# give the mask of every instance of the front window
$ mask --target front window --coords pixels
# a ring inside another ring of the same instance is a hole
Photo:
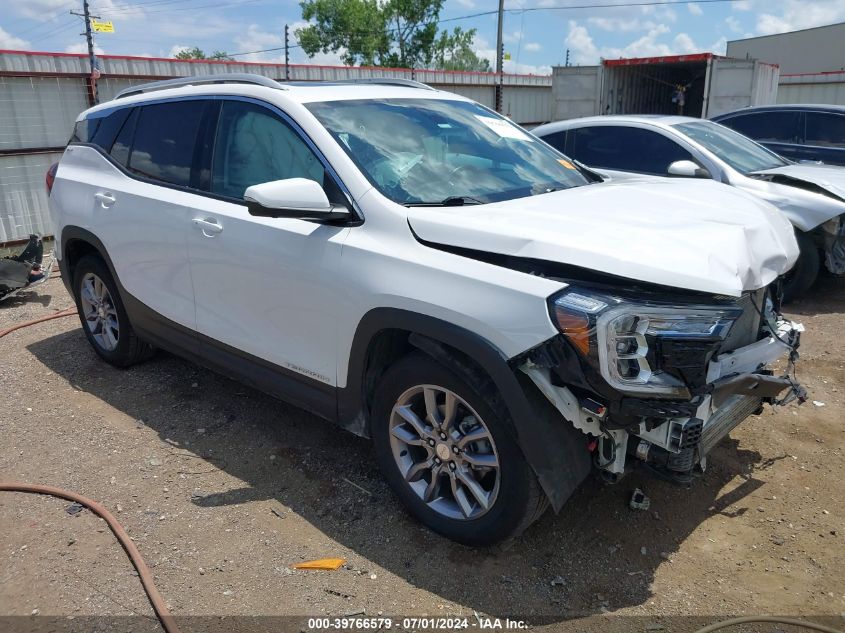
[[[748,138],[723,126],[714,123],[703,121],[698,121],[673,125],[676,129],[714,154],[734,169],[744,174],[780,167],[788,164],[784,159]]]
[[[429,99],[389,99],[321,102],[306,105],[328,130],[375,187],[392,200],[403,205],[431,205],[476,204],[513,199],[590,183],[577,167],[554,150],[509,121],[471,102]]]

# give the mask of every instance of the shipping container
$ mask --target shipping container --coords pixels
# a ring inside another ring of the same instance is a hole
[[[737,60],[706,53],[692,55],[606,60],[597,66],[575,67],[557,67],[553,69],[554,121],[603,114],[677,114],[705,118],[751,105],[766,105],[776,102],[779,72],[778,66],[754,60]]]

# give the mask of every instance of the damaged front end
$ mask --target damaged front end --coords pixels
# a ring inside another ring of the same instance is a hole
[[[647,295],[569,286],[550,301],[551,317],[562,334],[514,360],[514,365],[528,376],[564,417],[593,440],[595,464],[614,481],[638,463],[667,478],[684,483],[705,469],[708,452],[747,416],[759,412],[764,404],[781,404],[806,397],[793,372],[802,327],[779,316],[774,295],[766,289],[745,293],[739,298],[717,297],[669,297],[660,292]],[[788,363],[781,375],[775,375],[769,365],[784,357]]]
[[[816,236],[818,245],[823,254],[825,267],[833,274],[838,275],[845,274],[845,215],[841,215],[833,218],[824,223],[813,232]]]

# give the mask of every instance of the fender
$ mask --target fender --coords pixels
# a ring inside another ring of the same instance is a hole
[[[520,379],[502,352],[489,342],[471,331],[429,316],[394,308],[376,308],[365,314],[358,326],[350,353],[347,388],[339,390],[338,417],[342,426],[359,435],[368,435],[368,414],[363,382],[368,348],[374,337],[383,330],[399,330],[409,332],[409,344],[448,365],[449,348],[459,351],[483,368],[500,395],[515,430],[516,439],[556,512],[559,510],[592,469],[592,462],[583,435],[562,418],[537,391],[530,381]]]

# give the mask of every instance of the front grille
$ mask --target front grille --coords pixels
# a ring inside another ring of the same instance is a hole
[[[759,335],[761,320],[761,313],[765,308],[766,288],[743,294],[737,303],[742,310],[742,314],[733,325],[727,337],[720,347],[719,353],[726,353],[751,344],[760,339]]]

